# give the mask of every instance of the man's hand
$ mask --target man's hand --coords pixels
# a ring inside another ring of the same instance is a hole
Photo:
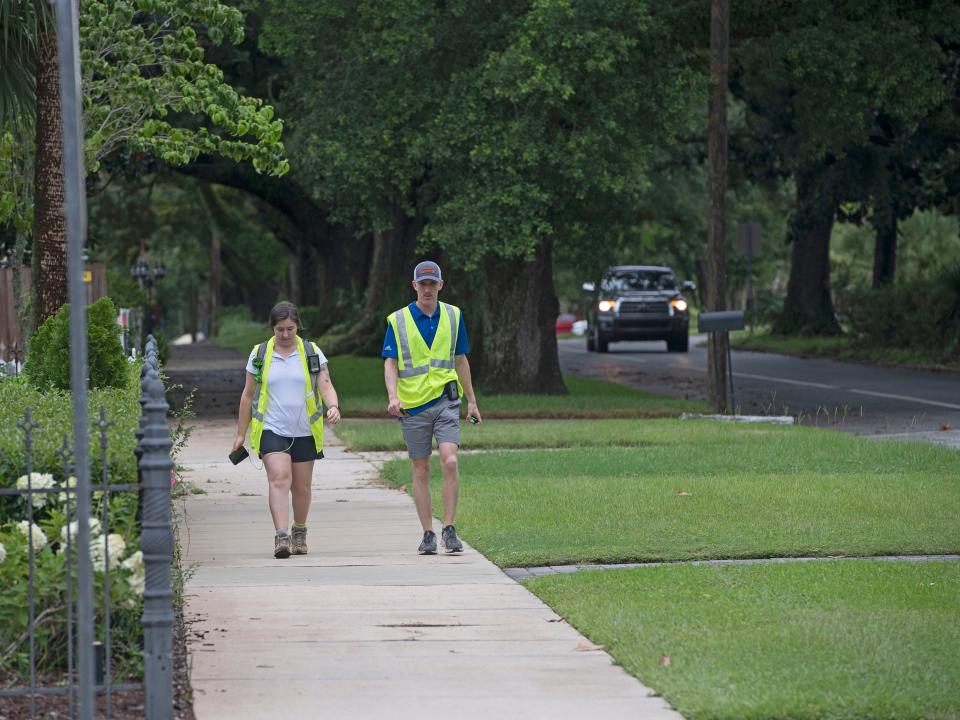
[[[482,418],[479,412],[476,402],[468,402],[467,411],[467,418],[476,418],[476,424],[480,424],[482,422]]]
[[[237,435],[234,442],[232,447],[231,452],[235,452],[241,447],[243,446],[245,439],[244,435]]]
[[[398,417],[403,414],[403,408],[400,401],[398,397],[390,397],[389,400],[387,409],[389,414]]]
[[[334,406],[329,408],[326,413],[326,417],[329,423],[333,425],[337,424],[341,419],[341,415],[338,407]]]

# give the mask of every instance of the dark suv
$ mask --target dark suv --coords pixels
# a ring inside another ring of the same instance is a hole
[[[666,340],[668,352],[688,352],[689,315],[688,303],[681,293],[672,269],[664,266],[626,265],[607,268],[599,284],[585,282],[582,289],[591,295],[587,310],[587,351],[608,352],[610,342],[625,340]],[[688,280],[681,285],[684,291],[695,289],[695,285]]]

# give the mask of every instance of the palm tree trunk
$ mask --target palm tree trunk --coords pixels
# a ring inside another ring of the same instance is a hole
[[[36,83],[37,109],[36,127],[35,198],[33,237],[33,263],[32,284],[35,313],[35,327],[39,327],[47,318],[55,314],[67,300],[67,254],[65,221],[63,213],[64,196],[63,141],[56,35],[52,29],[42,37],[39,47]]]

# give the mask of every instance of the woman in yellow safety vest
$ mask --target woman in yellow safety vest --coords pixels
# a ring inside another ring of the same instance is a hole
[[[263,460],[269,484],[269,506],[275,527],[274,558],[307,553],[306,525],[311,499],[311,485],[314,460],[323,458],[323,411],[317,400],[318,393],[326,407],[326,418],[334,425],[340,420],[337,394],[331,380],[326,358],[315,343],[303,340],[297,333],[300,323],[297,307],[289,302],[281,302],[272,309],[270,315],[273,337],[253,348],[248,359],[245,384],[240,401],[237,435],[233,447],[234,452],[243,446],[249,425],[251,429],[251,447]],[[289,499],[292,494],[293,527],[288,531]]]

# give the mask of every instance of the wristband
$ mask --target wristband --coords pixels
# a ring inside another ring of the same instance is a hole
[[[328,411],[330,409],[336,408],[339,409],[339,406],[335,404],[327,406]]]

